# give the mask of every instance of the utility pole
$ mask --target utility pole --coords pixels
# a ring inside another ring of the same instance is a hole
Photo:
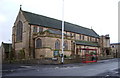
[[[9,49],[9,63],[11,63],[11,48],[10,43],[8,43]],[[11,41],[10,39],[9,41]]]
[[[63,65],[64,61],[64,0],[62,2],[62,61],[61,61]]]

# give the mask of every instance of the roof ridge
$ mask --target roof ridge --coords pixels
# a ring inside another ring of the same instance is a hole
[[[25,15],[26,20],[28,20],[29,24],[38,25],[46,27],[50,27],[51,29],[51,27],[57,29],[61,29],[62,22],[61,24],[61,22],[63,21],[55,18],[54,18],[42,15],[30,12],[26,11],[24,11],[22,10],[24,17]],[[65,31],[68,31],[78,33],[87,35],[95,37],[99,37],[99,36],[96,32],[89,28],[81,26],[77,24],[69,23],[71,22],[64,21],[65,23]]]
[[[92,29],[82,26],[80,26],[80,25],[68,22],[67,23],[77,26],[75,27],[80,27],[91,30]]]
[[[56,20],[61,21],[61,20],[54,18],[43,15],[42,15],[35,13],[27,11],[23,11],[22,9],[22,12],[25,12],[30,13],[35,15],[44,17]]]

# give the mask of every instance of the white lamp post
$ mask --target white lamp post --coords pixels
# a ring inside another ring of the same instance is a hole
[[[10,44],[8,44],[9,46],[9,63],[11,63],[11,48]],[[11,41],[10,39],[9,41]]]
[[[63,65],[64,61],[64,0],[63,0],[62,4],[63,2],[62,9],[62,61],[61,61]]]

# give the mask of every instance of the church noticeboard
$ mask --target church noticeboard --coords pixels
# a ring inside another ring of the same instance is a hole
[[[59,50],[54,50],[54,56],[59,56]]]

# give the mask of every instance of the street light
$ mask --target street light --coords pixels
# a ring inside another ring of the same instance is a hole
[[[63,3],[62,6],[62,61],[61,61],[63,65],[64,61],[64,0],[61,2]]]

